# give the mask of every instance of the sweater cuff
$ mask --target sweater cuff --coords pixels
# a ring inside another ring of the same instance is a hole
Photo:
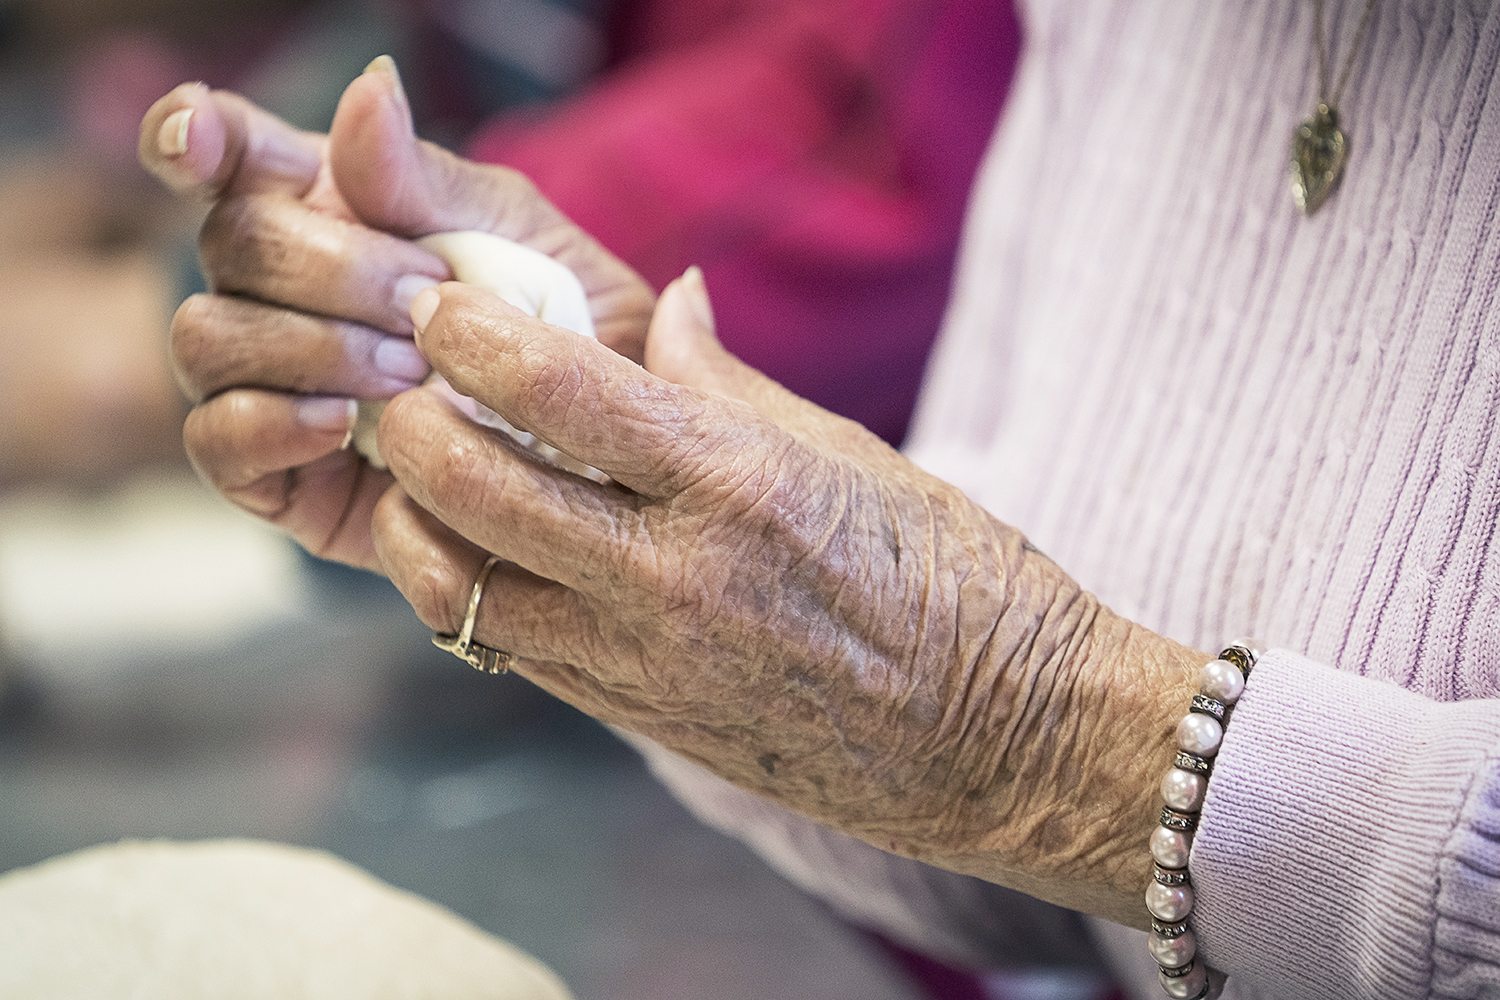
[[[1400,998],[1442,994],[1466,976],[1495,981],[1497,954],[1457,956],[1443,944],[1438,925],[1456,920],[1468,927],[1485,915],[1473,912],[1474,900],[1487,900],[1491,929],[1477,928],[1475,952],[1500,942],[1495,900],[1500,898],[1500,787],[1496,755],[1500,748],[1500,701],[1432,702],[1393,685],[1332,669],[1283,650],[1262,655],[1225,731],[1191,857],[1195,894],[1194,925],[1201,953],[1210,964],[1275,996]]]

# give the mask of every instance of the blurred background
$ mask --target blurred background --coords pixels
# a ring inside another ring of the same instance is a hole
[[[1009,5],[958,0],[256,0],[0,0],[0,542],[0,872],[117,838],[250,836],[326,848],[396,885],[429,897],[552,964],[582,1000],[991,997],[995,1000],[1109,996],[1111,987],[1091,973],[1018,969],[978,977],[924,961],[845,923],[770,872],[744,848],[691,820],[613,735],[515,677],[480,676],[429,645],[427,632],[384,580],[318,561],[213,496],[187,469],[179,441],[184,407],[166,363],[165,330],[179,301],[203,287],[192,244],[201,208],[167,199],[135,165],[136,123],[153,100],[186,79],[237,89],[302,128],[325,129],[343,87],[377,53],[396,55],[423,135],[486,161],[512,163],[659,288],[693,263],[703,266],[729,348],[798,391],[900,442],[944,303],[968,185],[999,113],[1021,37]]]

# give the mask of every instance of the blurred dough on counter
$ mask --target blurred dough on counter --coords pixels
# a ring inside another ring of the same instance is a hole
[[[68,1000],[89,997],[150,997],[154,1000],[427,1000],[570,1000],[572,994],[550,970],[517,948],[487,934],[434,903],[396,889],[327,853],[255,841],[226,840],[190,843],[129,841],[84,850],[0,877],[0,994],[11,1000]]]

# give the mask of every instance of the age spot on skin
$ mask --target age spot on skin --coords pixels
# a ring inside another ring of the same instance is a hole
[[[773,752],[769,752],[757,758],[757,763],[769,776],[774,776],[776,764],[779,762],[779,755]]]
[[[881,524],[882,540],[895,563],[899,566],[902,555],[902,547],[899,532],[895,524],[888,520]]]

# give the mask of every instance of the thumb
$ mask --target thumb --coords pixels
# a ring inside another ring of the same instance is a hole
[[[891,452],[886,444],[855,422],[835,415],[802,398],[731,354],[716,337],[713,313],[702,271],[695,265],[668,285],[659,297],[646,336],[644,359],[646,370],[667,381],[740,400],[797,437],[835,448],[846,455],[881,460]]]
[[[765,416],[780,420],[802,401],[728,352],[716,337],[713,312],[702,270],[695,265],[669,284],[660,295],[647,332],[644,359],[646,370],[668,381],[748,402]]]
[[[422,163],[409,106],[393,59],[382,55],[368,64],[363,73],[349,84],[341,98],[329,131],[329,160],[335,184],[356,217],[369,226],[407,237],[418,237],[437,230],[433,201]]]
[[[598,340],[630,358],[640,358],[642,335],[655,298],[643,280],[553,207],[521,173],[507,168],[473,163],[432,144],[416,139],[410,109],[393,60],[380,56],[345,90],[330,130],[328,156],[334,183],[354,217],[373,228],[411,239],[441,232],[476,230],[507,238],[548,255],[575,272],[588,297]]]
[[[368,226],[410,238],[454,230],[480,230],[521,242],[551,254],[560,248],[538,245],[538,238],[566,223],[566,219],[545,201],[522,175],[511,170],[472,163],[415,136],[410,106],[394,61],[388,56],[379,56],[345,89],[329,131],[329,158],[334,181],[353,213]]]
[[[645,367],[654,374],[671,382],[722,394],[734,395],[725,383],[730,376],[726,362],[734,361],[719,344],[715,335],[713,315],[701,270],[694,265],[682,276],[669,283],[659,297],[648,329],[644,355]]]

